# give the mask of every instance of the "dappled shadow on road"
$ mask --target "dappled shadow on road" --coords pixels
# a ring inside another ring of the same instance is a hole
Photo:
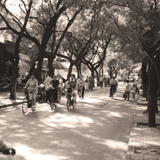
[[[20,110],[20,106],[17,106],[12,112],[6,111],[10,109],[3,110],[0,114],[1,131],[0,132],[1,138],[5,141],[9,142],[15,147],[17,151],[17,155],[13,157],[5,157],[6,160],[36,160],[34,159],[43,160],[79,160],[77,159],[86,160],[97,160],[124,159],[125,153],[127,149],[128,140],[127,133],[130,132],[130,124],[126,120],[131,121],[132,117],[131,118],[132,113],[127,112],[132,111],[133,109],[128,103],[110,99],[105,93],[99,97],[98,96],[90,93],[90,98],[86,96],[84,101],[80,103],[77,103],[76,109],[74,110],[67,111],[65,101],[61,104],[55,112],[51,113],[50,110],[49,105],[45,104],[39,104],[36,112],[32,112],[28,115],[23,115]],[[124,128],[128,128],[127,132]]]

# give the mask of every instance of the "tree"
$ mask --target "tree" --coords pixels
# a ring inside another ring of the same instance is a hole
[[[50,41],[52,34],[53,36],[52,42],[53,41],[52,49],[55,50],[50,53],[53,53],[51,57],[53,59],[56,55],[57,51],[64,36],[70,26],[73,22],[77,14],[80,12],[84,5],[84,1],[82,1],[78,3],[73,0],[69,0],[65,1],[61,0],[55,1],[57,0],[52,0],[44,1],[42,0],[39,4],[39,1],[34,1],[34,5],[33,6],[31,15],[29,17],[29,22],[30,22],[28,26],[23,34],[23,38],[24,37],[31,41],[38,47],[39,51],[38,63],[36,72],[36,76],[39,81],[41,80],[41,76],[42,64],[46,49],[48,45],[49,39]],[[21,31],[17,30],[17,26],[21,27],[20,18],[16,16],[13,17],[17,20],[13,22],[17,25],[16,26],[3,16],[3,14],[0,15],[4,17],[4,21],[6,24],[6,28],[2,28],[5,29],[11,30],[14,34],[19,35]],[[61,31],[57,31],[57,25],[59,20],[62,15],[66,15],[66,17],[68,20],[68,22],[65,28]],[[26,9],[27,7],[25,1],[24,3],[24,7],[19,7],[24,15],[26,14]],[[59,34],[62,33],[58,41],[59,42],[55,42],[56,34]],[[7,15],[8,13],[6,7],[5,8],[5,5],[1,7],[6,11]],[[67,15],[67,12],[70,12],[70,15]],[[90,2],[86,3],[85,1],[85,5],[89,3]],[[73,14],[73,16],[72,17],[71,10]],[[23,19],[23,15],[21,18]]]
[[[16,40],[15,45],[15,49],[13,54],[12,52],[7,50],[7,48],[1,47],[1,50],[6,54],[7,58],[11,61],[12,65],[12,82],[10,95],[10,99],[15,99],[16,97],[15,92],[16,94],[16,88],[17,84],[16,86],[17,80],[16,82],[17,78],[18,69],[19,57],[19,53],[20,43],[23,36],[23,34],[26,28],[28,20],[30,14],[33,1],[34,0],[30,0],[28,5],[26,9],[26,15],[24,19],[24,22],[21,22],[19,34]],[[9,16],[12,17],[13,21],[16,21],[17,20],[13,14],[6,8],[5,4],[6,3],[2,4],[5,9],[5,11],[7,11]],[[5,17],[4,17],[1,12],[0,15],[3,20],[6,24],[7,26],[8,24],[8,22],[7,22]],[[21,0],[21,4],[25,3],[23,2],[25,1]]]
[[[151,79],[155,81],[157,76],[158,80],[157,87],[156,87],[151,84],[152,81],[149,81],[148,102],[149,113],[148,122],[150,127],[154,127],[156,126],[155,121],[155,109],[154,104],[157,103],[157,99],[155,98],[157,94],[157,90],[156,88],[160,88],[160,72],[159,67],[160,69],[160,62],[159,64],[160,58],[160,51],[159,47],[160,43],[160,36],[159,32],[160,28],[159,17],[160,19],[160,13],[159,8],[160,10],[160,4],[158,0],[154,0],[152,1],[148,0],[144,1],[136,1],[138,0],[130,1],[132,0],[127,1],[118,1],[112,2],[121,8],[124,7],[126,18],[125,16],[126,31],[128,35],[126,37],[128,38],[127,43],[129,43],[132,41],[137,42],[134,44],[139,44],[141,47],[147,54],[151,60],[155,71],[154,73],[152,68],[150,71],[150,79]],[[157,75],[155,76],[153,74],[153,73]]]

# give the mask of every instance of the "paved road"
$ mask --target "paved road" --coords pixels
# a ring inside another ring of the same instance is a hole
[[[124,87],[121,83],[113,100],[107,96],[109,89],[96,89],[93,91],[88,91],[84,101],[77,103],[76,109],[68,112],[65,105],[66,101],[64,97],[62,99],[62,103],[58,107],[55,113],[51,113],[48,104],[39,104],[36,112],[25,115],[22,114],[20,105],[3,109],[0,110],[0,138],[17,149],[17,155],[13,157],[0,156],[0,159],[11,160],[86,160],[124,160],[126,154],[131,127],[132,123],[135,104],[134,102],[127,102],[122,99],[122,94]]]

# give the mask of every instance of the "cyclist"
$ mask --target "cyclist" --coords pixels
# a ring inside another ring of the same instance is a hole
[[[115,93],[117,85],[117,80],[116,82],[115,77],[114,77],[110,80],[109,85],[110,83],[110,96],[109,97],[113,96],[114,92]]]
[[[74,74],[71,74],[71,76],[69,80],[69,82],[68,80],[65,84],[65,88],[67,88],[69,92],[70,89],[71,91],[74,95],[74,98],[76,99],[74,99],[76,103],[77,91],[77,82],[76,78]],[[68,98],[67,94],[66,97],[67,98]]]
[[[81,98],[84,99],[84,92],[85,82],[83,78],[83,75],[80,75],[80,77],[77,81],[78,87],[79,98],[81,101]]]
[[[58,81],[56,76],[54,74],[53,79],[50,83],[49,88],[49,100],[51,105],[51,95],[53,95],[54,99],[54,103],[57,103],[58,101],[58,95],[57,97],[58,92],[57,94],[58,89],[59,81]]]
[[[31,97],[30,97],[32,100],[32,105],[36,105],[36,96],[38,84],[37,78],[36,80],[34,73],[33,75],[32,73],[31,77],[27,82],[24,88],[26,88],[27,89],[29,94],[31,94]]]
[[[4,142],[0,140],[0,154],[2,151],[2,154],[9,155],[9,154],[14,155],[16,154],[16,152],[14,148],[7,146]]]

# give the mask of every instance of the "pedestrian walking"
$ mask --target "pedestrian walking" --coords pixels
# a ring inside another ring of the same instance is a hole
[[[78,86],[79,98],[80,100],[81,98],[84,99],[84,94],[85,86],[85,82],[83,78],[83,75],[80,75],[80,77],[77,81]]]
[[[100,76],[100,86],[102,89],[103,85],[103,76]]]
[[[136,85],[134,83],[133,86],[130,91],[130,92],[133,96],[134,101],[135,100],[136,90]]]
[[[89,89],[92,90],[93,90],[93,86],[94,82],[92,78],[93,77],[89,77]]]
[[[87,75],[87,78],[85,80],[85,90],[87,91],[89,88],[89,80]]]
[[[110,93],[109,97],[113,97],[113,95],[115,92],[117,84],[117,80],[116,82],[115,77],[114,77],[110,80],[109,84],[110,82]]]
[[[130,85],[129,80],[127,80],[127,83],[125,89],[125,101],[127,97],[128,98],[128,102],[130,97],[131,83]]]
[[[108,82],[108,81],[106,77],[104,79],[104,87],[106,90]]]
[[[54,79],[51,78],[52,74],[51,76],[50,72],[44,81],[45,88],[46,94],[46,104],[49,100],[49,95],[50,97],[49,92],[49,86],[50,82]]]

